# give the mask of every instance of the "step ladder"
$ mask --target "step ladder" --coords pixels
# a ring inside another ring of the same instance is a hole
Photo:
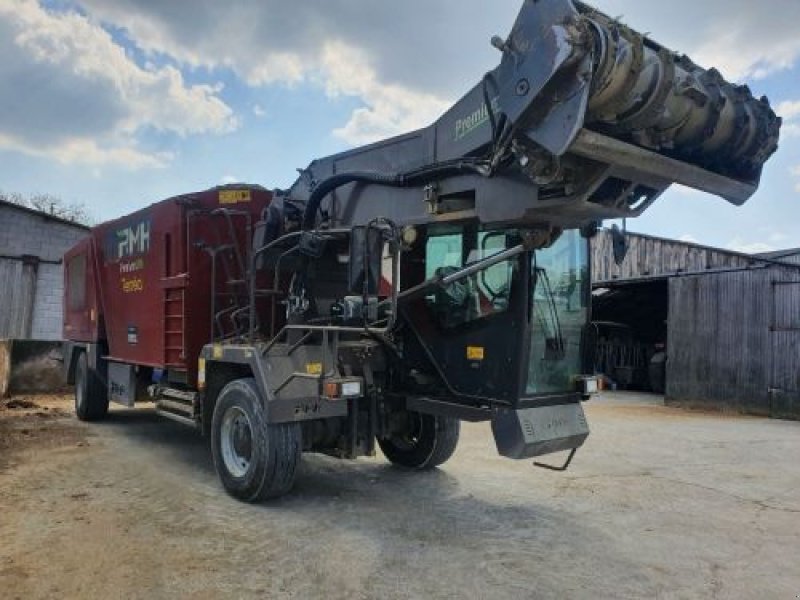
[[[156,412],[160,415],[189,426],[196,427],[198,423],[195,417],[195,409],[194,404],[196,396],[195,392],[181,390],[159,386],[152,386],[151,393],[155,401]]]
[[[166,368],[181,369],[186,369],[185,340],[185,287],[175,287],[164,289],[164,364]]]

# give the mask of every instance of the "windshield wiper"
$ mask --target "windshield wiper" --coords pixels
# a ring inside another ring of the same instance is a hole
[[[543,288],[552,320],[553,331],[554,337],[546,337],[546,359],[555,360],[563,360],[566,354],[566,350],[564,338],[554,294],[552,288],[547,270],[539,267],[535,267],[536,278],[534,284],[534,291],[541,280],[543,284]]]
[[[445,287],[478,273],[498,264],[511,259],[527,251],[527,247],[523,244],[492,255],[486,258],[470,264],[451,273],[444,275],[440,275],[425,281],[398,294],[398,301],[407,301],[426,294],[431,289],[437,287]]]

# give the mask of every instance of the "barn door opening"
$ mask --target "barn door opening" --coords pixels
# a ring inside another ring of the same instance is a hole
[[[772,286],[772,321],[770,329],[771,362],[770,407],[770,416],[774,418],[783,418],[800,419],[800,281],[773,281]]]

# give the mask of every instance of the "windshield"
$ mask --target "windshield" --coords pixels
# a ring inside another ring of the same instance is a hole
[[[508,311],[516,259],[504,261],[454,283],[434,289],[426,298],[427,305],[436,315],[442,326],[449,329]],[[464,267],[490,257],[511,247],[515,242],[514,236],[505,232],[477,232],[473,230],[428,237],[426,249],[426,279],[449,275]]]
[[[532,336],[526,393],[532,395],[567,392],[573,390],[573,378],[581,374],[582,368],[581,342],[583,330],[588,318],[588,243],[575,229],[564,233],[552,247],[537,251],[531,261],[531,300]]]

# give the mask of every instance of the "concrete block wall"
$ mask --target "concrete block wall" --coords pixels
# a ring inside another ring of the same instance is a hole
[[[38,268],[31,332],[31,338],[38,340],[59,340],[62,336],[63,303],[63,266],[41,263]]]
[[[41,261],[38,266],[30,337],[34,339],[49,340],[60,340],[62,336],[63,253],[89,233],[85,228],[55,220],[45,215],[37,214],[0,203],[0,256],[15,257],[26,255],[35,256]]]

